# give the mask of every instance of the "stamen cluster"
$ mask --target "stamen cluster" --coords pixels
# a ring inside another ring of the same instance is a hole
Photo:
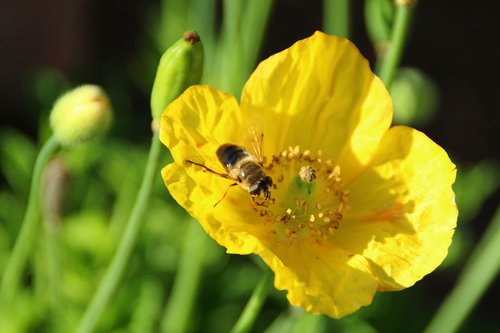
[[[349,192],[343,185],[340,166],[333,163],[331,159],[324,159],[322,151],[318,151],[316,155],[312,155],[310,150],[301,151],[299,146],[291,147],[272,157],[271,162],[264,167],[275,180],[273,200],[266,206],[255,205],[254,209],[271,228],[271,233],[276,236],[277,242],[292,246],[299,241],[311,240],[318,244],[328,240],[338,228],[345,212],[348,208],[347,201]]]

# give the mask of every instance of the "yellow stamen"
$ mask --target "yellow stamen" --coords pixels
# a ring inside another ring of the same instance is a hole
[[[322,152],[318,151],[317,156],[312,156],[309,149],[302,152],[299,146],[290,147],[278,154],[272,157],[270,164],[265,166],[271,176],[281,183],[273,196],[275,201],[266,206],[260,206],[256,209],[265,211],[265,214],[259,214],[267,223],[271,223],[277,242],[288,246],[292,246],[307,239],[319,244],[329,240],[338,228],[342,219],[347,206],[348,190],[344,189],[341,174],[341,168],[328,158],[322,158]]]

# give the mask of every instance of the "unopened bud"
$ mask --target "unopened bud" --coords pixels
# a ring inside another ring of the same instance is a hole
[[[159,63],[151,95],[151,108],[153,119],[157,120],[166,107],[186,89],[190,86],[199,83],[203,72],[203,63],[204,59],[203,52],[203,46],[197,33],[193,31],[184,33],[184,37],[168,48],[162,56]]]
[[[56,158],[51,161],[47,166],[44,173],[44,181],[42,201],[42,209],[45,222],[49,224],[58,222],[61,216],[61,212],[66,193],[69,177],[68,171],[62,159]],[[55,226],[49,225],[46,227],[53,227]]]
[[[391,95],[393,100],[394,118],[394,123],[404,125],[421,126],[426,125],[432,119],[436,112],[439,102],[439,93],[437,88],[433,81],[423,72],[415,68],[400,68],[396,74],[391,87]]]
[[[111,104],[106,94],[101,87],[94,85],[83,85],[68,92],[60,97],[56,102],[51,112],[50,119],[54,134],[62,145],[70,146],[85,142],[103,133],[109,128],[113,117]]]

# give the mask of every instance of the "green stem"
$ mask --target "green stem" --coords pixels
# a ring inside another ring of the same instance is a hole
[[[61,273],[60,250],[58,225],[60,221],[48,218],[45,222],[46,227],[45,232],[47,256],[47,264],[49,291],[50,313],[52,325],[61,325],[62,318],[61,314],[65,308],[61,289],[62,284]]]
[[[122,275],[126,264],[129,258],[136,240],[141,224],[142,219],[148,203],[152,188],[153,181],[157,171],[161,145],[158,137],[158,133],[153,133],[151,146],[143,180],[131,214],[128,220],[125,230],[113,259],[102,280],[95,295],[86,310],[79,324],[77,332],[82,333],[92,332],[104,308],[115,290]]]
[[[216,9],[216,5],[215,0],[191,0],[191,24],[200,36],[203,43],[203,46],[206,51],[205,56],[209,55],[212,56],[212,52],[214,47],[216,23],[215,24]]]
[[[265,35],[266,29],[274,3],[273,0],[254,0],[245,2],[244,13],[241,24],[241,32],[238,38],[242,40],[243,52],[242,61],[240,62],[241,70],[240,84],[243,85],[255,68]]]
[[[466,318],[469,313],[498,273],[500,269],[500,206],[490,224],[462,272],[455,287],[445,300],[425,331],[427,333],[442,333],[455,332]]]
[[[350,34],[350,4],[351,0],[323,0],[324,8],[323,27],[327,33],[347,38],[349,38]]]
[[[146,278],[142,277],[140,294],[135,304],[133,313],[131,317],[130,324],[127,330],[128,333],[140,333],[157,332],[156,327],[157,322],[156,320],[160,314],[162,306],[162,298],[157,296],[163,294],[164,291],[162,282],[150,277]]]
[[[181,0],[162,0],[161,3],[159,29],[157,34],[158,48],[158,52],[162,53],[179,39],[187,29],[189,18],[189,1]]]
[[[186,332],[191,322],[191,314],[198,288],[201,278],[207,243],[207,236],[198,223],[194,220],[190,220],[184,241],[181,258],[169,302],[166,307],[161,326],[162,332]]]
[[[299,317],[295,319],[293,327],[287,332],[292,333],[300,333],[304,332],[315,333],[326,332],[325,328],[326,324],[325,316],[304,312]],[[357,329],[354,331],[358,331]]]
[[[389,91],[396,71],[400,63],[403,51],[407,38],[412,15],[414,11],[414,6],[409,6],[397,5],[397,10],[395,19],[391,34],[391,37],[386,55],[380,59],[382,62],[380,66],[379,76]]]
[[[213,85],[213,78],[220,74],[217,70],[218,62],[218,48],[220,45],[218,42],[218,34],[216,20],[217,8],[217,4],[215,0],[191,0],[191,20],[193,29],[198,32],[203,44],[204,54],[204,62],[203,83],[207,82]]]
[[[265,34],[265,30],[274,4],[274,0],[254,0],[250,1],[234,0],[223,0],[223,16],[221,37],[216,48],[213,49],[214,55],[214,66],[208,67],[204,77],[204,81],[229,92],[235,96],[239,97],[244,84],[253,70],[258,59],[259,54]],[[228,75],[220,75],[221,71]]]
[[[60,242],[61,216],[62,207],[65,199],[68,179],[67,170],[62,160],[55,158],[49,163],[45,169],[42,182],[43,186],[41,198],[42,224],[44,228],[46,253],[38,263],[40,274],[36,273],[41,279],[38,290],[40,290],[40,299],[49,299],[49,310],[48,314],[51,327],[50,331],[62,331],[63,324],[69,324],[62,319],[66,318],[64,312],[67,308],[63,296],[61,288],[63,284],[62,279],[61,246]],[[40,280],[37,277],[35,281]]]
[[[375,48],[376,53],[379,57],[383,57],[385,51],[385,47],[388,43],[391,33],[391,29],[394,17],[395,7],[392,0],[366,0],[364,4],[364,17],[366,29],[371,42]]]
[[[266,269],[259,283],[255,289],[238,320],[233,328],[232,327],[231,333],[245,333],[251,330],[256,319],[264,303],[271,288],[272,272],[268,269]]]
[[[221,88],[230,92],[235,96],[239,96],[241,89],[240,90],[241,73],[243,70],[240,63],[242,52],[242,41],[240,37],[242,7],[243,3],[242,0],[223,0],[223,21],[222,25],[223,33],[223,54],[220,60],[221,67],[226,74],[222,76]]]
[[[28,202],[26,210],[19,235],[14,246],[13,251],[5,268],[1,284],[0,295],[0,300],[6,304],[10,304],[12,297],[16,294],[21,276],[32,246],[36,237],[37,222],[40,214],[40,184],[43,171],[48,162],[53,154],[60,145],[56,138],[53,135],[42,147],[37,157],[34,167]]]

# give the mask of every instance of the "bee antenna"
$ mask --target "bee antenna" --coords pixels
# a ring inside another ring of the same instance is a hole
[[[225,191],[223,196],[220,200],[215,203],[213,207],[215,208],[225,197],[227,193],[230,188],[236,185],[238,185],[238,183],[234,183],[230,185]]]

